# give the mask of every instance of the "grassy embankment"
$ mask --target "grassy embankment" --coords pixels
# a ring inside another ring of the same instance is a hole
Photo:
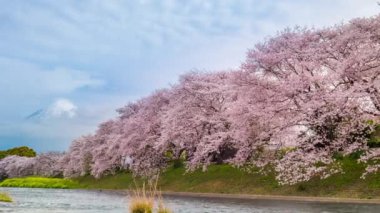
[[[171,168],[162,174],[158,183],[158,188],[163,191],[190,192],[217,193],[244,194],[277,195],[310,196],[333,197],[358,198],[380,198],[380,174],[374,174],[370,175],[365,179],[361,179],[360,177],[365,168],[363,164],[357,164],[355,160],[351,157],[342,159],[344,174],[337,174],[323,180],[316,178],[306,182],[290,186],[280,186],[277,182],[273,173],[266,175],[254,174],[245,172],[227,165],[216,165],[210,166],[207,172],[197,171],[190,173],[185,173],[184,167]],[[89,176],[76,179],[82,188],[93,189],[130,189],[135,187],[131,174],[127,173],[120,173],[116,175],[104,177],[98,180]]]
[[[0,202],[12,202],[13,201],[11,197],[6,193],[0,192]]]
[[[244,194],[277,195],[311,196],[357,198],[380,198],[380,173],[369,175],[365,180],[360,177],[366,165],[356,163],[355,156],[340,159],[343,166],[344,174],[337,174],[323,180],[316,178],[306,182],[290,186],[280,186],[277,182],[273,173],[266,175],[245,172],[227,165],[216,165],[210,166],[207,172],[197,171],[190,173],[185,173],[185,169],[182,165],[170,168],[162,174],[158,183],[158,188],[163,191],[190,192],[217,193]],[[95,179],[90,176],[83,177],[72,180],[65,179],[32,177],[7,179],[0,183],[0,187],[25,187],[58,188],[110,189],[135,189],[135,184],[131,173],[119,173],[117,174],[104,177],[100,179]],[[137,180],[140,184],[143,180]]]
[[[0,187],[15,187],[36,188],[59,188],[63,189],[74,188],[78,188],[81,186],[75,181],[67,179],[55,178],[33,177],[26,177],[24,178],[17,178],[5,179],[4,181],[0,182]]]

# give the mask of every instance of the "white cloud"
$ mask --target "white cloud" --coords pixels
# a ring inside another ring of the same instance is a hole
[[[48,111],[48,115],[54,117],[58,118],[63,117],[73,118],[76,115],[78,107],[73,103],[70,100],[61,98],[61,99],[56,100],[49,108]]]

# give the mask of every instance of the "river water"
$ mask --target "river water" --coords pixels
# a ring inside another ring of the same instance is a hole
[[[0,203],[0,212],[7,212],[22,213],[26,212],[47,213],[63,212],[84,213],[96,213],[100,212],[115,213],[128,212],[128,197],[119,193],[97,191],[77,190],[51,189],[4,188],[0,188],[1,191],[8,192],[14,199],[13,203]],[[349,204],[327,203],[311,202],[289,201],[255,200],[222,199],[174,197],[165,197],[163,201],[176,213],[238,213],[298,213],[321,212],[325,213],[334,212],[380,212],[380,205],[366,204]]]

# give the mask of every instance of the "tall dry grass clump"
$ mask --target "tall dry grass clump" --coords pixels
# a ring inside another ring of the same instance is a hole
[[[137,188],[133,191],[133,194],[130,200],[130,204],[129,209],[130,209],[130,213],[151,213],[153,212],[155,195],[151,193],[155,193],[155,192],[150,190],[146,190],[145,183],[144,183],[142,188],[141,189]]]
[[[158,176],[156,180],[152,185],[152,180],[150,183],[148,188],[147,188],[145,183],[142,184],[144,185],[140,188],[136,186],[138,185],[135,183],[136,187],[136,189],[132,191],[132,197],[131,197],[129,205],[129,209],[130,213],[151,213],[155,212],[160,213],[174,213],[167,207],[166,207],[163,201],[161,193],[157,188]],[[155,209],[156,204],[157,202],[157,209]]]

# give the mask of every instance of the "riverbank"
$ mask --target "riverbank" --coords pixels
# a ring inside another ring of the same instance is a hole
[[[29,188],[49,188],[64,189],[68,189],[81,188],[77,181],[75,181],[68,179],[57,178],[35,177],[25,177],[23,178],[17,178],[5,179],[4,181],[0,182],[0,187],[8,187]]]
[[[282,186],[278,184],[273,173],[269,172],[265,175],[254,173],[249,173],[239,169],[226,165],[211,165],[207,172],[197,171],[187,174],[183,165],[175,164],[162,173],[157,184],[158,189],[165,192],[176,193],[195,193],[194,195],[200,195],[211,194],[214,198],[216,195],[225,196],[234,196],[239,197],[243,195],[248,197],[267,196],[277,198],[283,200],[288,196],[293,196],[290,198],[300,197],[305,200],[303,197],[309,198],[318,197],[317,202],[321,198],[333,199],[336,203],[343,199],[348,199],[348,203],[355,199],[373,200],[377,203],[380,198],[380,174],[371,174],[365,179],[361,179],[360,177],[365,167],[363,164],[357,164],[354,156],[352,157],[344,158],[340,160],[342,164],[344,172],[343,174],[337,174],[322,180],[315,178],[309,181],[293,185],[288,185]],[[120,172],[120,173],[103,177],[99,179],[88,176],[77,178],[70,180],[72,184],[67,188],[92,189],[123,190],[136,189],[136,184],[141,187],[143,180],[139,179],[134,179],[130,173]],[[5,181],[0,183],[0,186],[17,187],[28,187],[25,183],[26,177],[19,179],[8,179],[6,183],[13,183],[13,185],[5,184]],[[24,184],[20,184],[22,180]]]
[[[363,164],[357,164],[353,157],[341,159],[344,173],[333,175],[326,179],[315,178],[309,181],[292,185],[286,185],[282,186],[278,184],[273,173],[269,172],[265,175],[254,173],[248,173],[239,169],[226,165],[216,165],[210,166],[207,172],[197,171],[190,173],[186,173],[183,166],[172,167],[162,173],[158,182],[158,188],[163,191],[180,192],[205,193],[230,194],[265,195],[278,196],[326,197],[341,198],[368,199],[380,199],[380,174],[371,174],[365,179],[361,179],[360,177],[365,167]],[[136,187],[131,173],[119,173],[117,174],[108,176],[98,179],[88,176],[75,179],[84,189],[132,189]],[[136,179],[137,184],[141,184],[142,180]]]

